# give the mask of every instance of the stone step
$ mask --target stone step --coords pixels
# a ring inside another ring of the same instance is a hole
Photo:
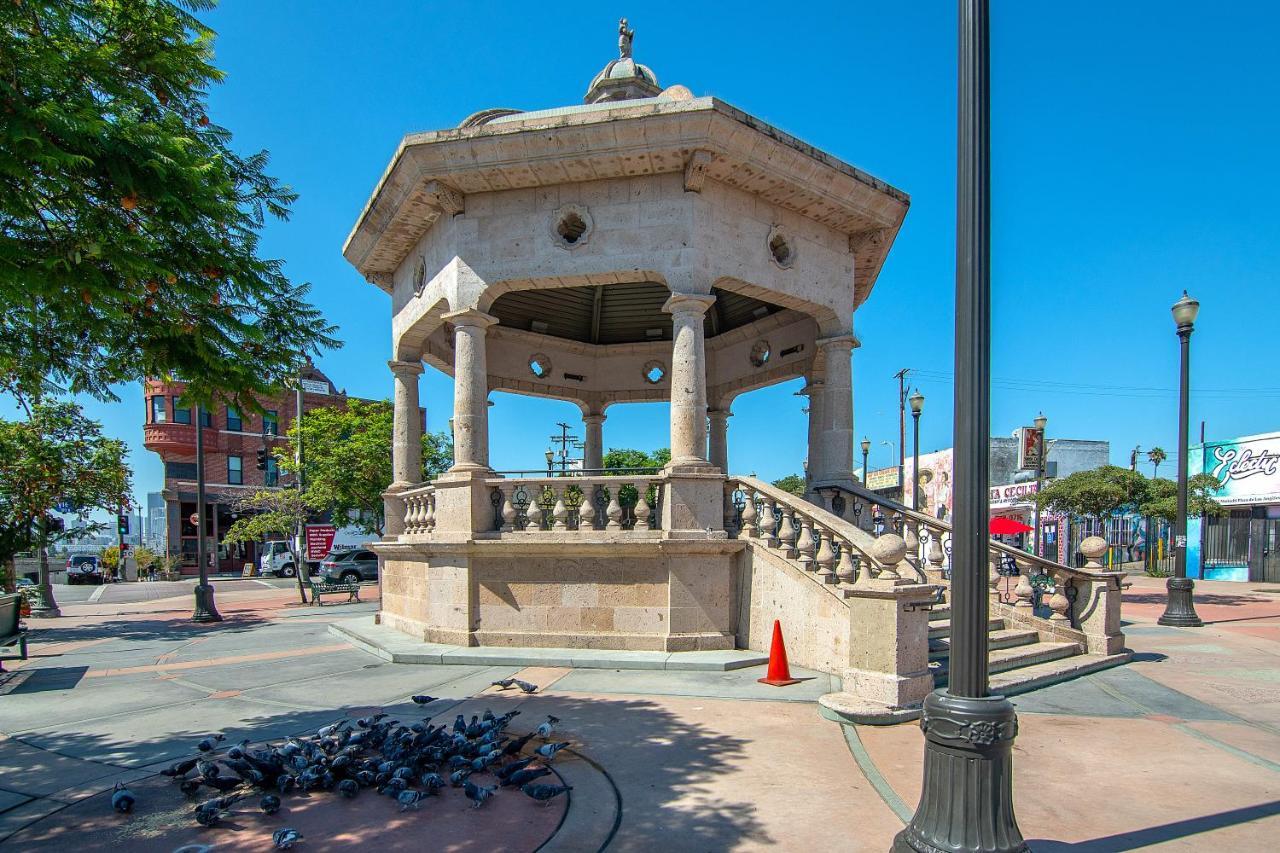
[[[951,612],[949,603],[935,605],[929,612],[929,621],[932,622],[944,620],[949,620]]]
[[[1082,650],[1080,644],[1073,642],[1036,642],[1009,648],[993,649],[988,656],[988,672],[992,675],[1026,667],[1030,667],[1079,655]],[[949,667],[949,660],[944,657],[931,663],[935,678],[935,686],[939,686],[945,681]]]
[[[948,613],[948,618],[930,621],[929,628],[929,637],[931,640],[936,638],[947,637],[950,635],[951,624]],[[990,617],[988,623],[988,631],[995,631],[1005,628],[1005,624],[1003,619],[998,617]]]
[[[1004,628],[989,632],[989,649],[994,650],[1029,645],[1038,642],[1039,636],[1035,630],[1016,628]],[[930,660],[939,659],[946,656],[950,653],[951,641],[949,637],[938,637],[929,640]]]
[[[1011,670],[994,675],[990,679],[989,689],[992,694],[1016,695],[1073,679],[1080,676],[1126,663],[1131,659],[1131,653],[1126,651],[1115,655],[1081,654]]]

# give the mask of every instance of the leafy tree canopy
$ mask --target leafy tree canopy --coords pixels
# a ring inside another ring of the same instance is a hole
[[[1161,518],[1171,523],[1176,520],[1176,505],[1177,483],[1171,480],[1160,478],[1154,478],[1148,482],[1147,494],[1139,509],[1142,514]],[[1200,473],[1188,478],[1188,517],[1222,514],[1225,510],[1211,495],[1222,485],[1216,478],[1209,474]]]
[[[1166,479],[1149,479],[1138,472],[1116,466],[1105,466],[1075,473],[1046,485],[1034,498],[1041,508],[1078,516],[1104,517],[1121,511],[1133,511],[1174,521],[1176,514],[1176,483]],[[1212,493],[1220,484],[1210,475],[1198,474],[1188,479],[1188,511],[1190,516],[1220,513],[1222,507],[1212,499]]]
[[[603,464],[605,468],[661,468],[669,462],[671,457],[669,448],[660,448],[652,452],[627,448],[611,448],[603,455]]]
[[[24,399],[40,399],[54,383],[104,399],[114,399],[109,385],[148,376],[185,378],[191,399],[207,403],[221,393],[254,410],[253,393],[268,393],[293,373],[304,353],[338,345],[319,312],[306,301],[308,286],[289,282],[280,261],[258,258],[259,232],[267,216],[285,219],[296,194],[266,173],[266,152],[243,156],[231,148],[231,133],[211,122],[206,103],[208,88],[224,76],[213,64],[213,32],[191,13],[212,8],[213,0],[12,0],[0,4],[0,388]]]
[[[260,541],[270,536],[285,538],[293,558],[301,601],[307,603],[304,582],[307,566],[296,551],[293,535],[315,514],[315,508],[310,505],[305,495],[300,495],[296,489],[263,489],[238,497],[231,502],[231,511],[239,516],[223,536],[224,543]]]
[[[806,488],[806,482],[803,476],[795,474],[790,474],[772,482],[772,485],[791,494],[798,496],[803,496]]]

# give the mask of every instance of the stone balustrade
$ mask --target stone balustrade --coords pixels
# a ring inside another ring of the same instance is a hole
[[[425,485],[415,487],[400,493],[398,497],[402,501],[404,508],[404,535],[422,535],[430,533],[435,527],[436,492],[434,486]]]
[[[628,474],[620,476],[581,476],[489,479],[485,482],[490,488],[494,514],[493,529],[505,535],[545,531],[586,533],[596,531],[608,533],[629,532],[638,534],[661,529],[662,476]]]

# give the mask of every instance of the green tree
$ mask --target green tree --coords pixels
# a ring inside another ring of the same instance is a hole
[[[321,513],[326,512],[339,523],[347,519],[364,533],[382,536],[385,522],[382,495],[393,481],[392,452],[394,409],[390,403],[349,400],[345,407],[328,407],[311,410],[291,427],[288,436],[292,446],[296,446],[300,427],[304,454],[304,478],[308,505]],[[422,436],[422,481],[435,479],[452,464],[452,440],[445,432]],[[290,449],[281,459],[281,469],[293,473],[297,471],[296,454]]]
[[[294,563],[298,589],[302,604],[307,603],[305,581],[308,574],[307,564],[298,551],[294,537],[316,512],[296,489],[261,489],[255,492],[241,496],[231,502],[231,510],[239,516],[223,536],[223,543],[260,541],[269,536],[279,536],[286,540]]]
[[[232,149],[230,132],[210,121],[206,101],[209,88],[224,76],[214,65],[214,33],[191,13],[213,8],[214,0],[11,0],[0,5],[0,388],[28,401],[45,396],[51,384],[112,400],[111,384],[148,377],[182,376],[192,399],[206,403],[221,395],[252,411],[254,394],[269,394],[292,374],[301,355],[338,344],[318,311],[307,302],[308,285],[290,283],[279,260],[258,258],[259,232],[268,216],[285,219],[296,194],[266,173],[267,153],[243,155]]]
[[[1213,475],[1201,473],[1188,477],[1188,518],[1221,515],[1226,510],[1213,498],[1213,494],[1222,485]],[[1172,523],[1176,522],[1177,510],[1177,483],[1167,479],[1151,479],[1148,484],[1147,493],[1139,509],[1142,514],[1160,518]]]
[[[128,450],[123,442],[103,436],[100,423],[87,418],[73,402],[40,403],[29,408],[26,420],[0,422],[0,510],[1,544],[13,550],[0,554],[0,563],[10,564],[20,545],[37,547],[40,559],[39,580],[41,607],[48,615],[59,615],[49,580],[48,548],[56,541],[102,530],[107,524],[88,520],[92,510],[105,510],[113,513],[130,508],[131,472],[126,462]],[[82,520],[72,527],[63,527],[52,511],[63,503]]]
[[[671,457],[669,448],[664,447],[651,452],[627,448],[611,448],[603,456],[603,464],[606,469],[613,468],[661,468],[669,462]]]
[[[1153,480],[1158,478],[1158,468],[1167,458],[1166,452],[1161,448],[1157,446],[1148,451],[1147,455],[1149,460],[1153,465]]]
[[[772,482],[772,485],[791,494],[802,497],[806,489],[806,482],[803,476],[795,474],[790,474]]]
[[[1125,509],[1136,509],[1147,496],[1147,480],[1140,473],[1116,466],[1108,466],[1077,472],[1048,484],[1034,497],[1040,508],[1077,516],[1104,517]]]

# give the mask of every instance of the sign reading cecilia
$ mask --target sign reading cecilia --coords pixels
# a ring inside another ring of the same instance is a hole
[[[332,525],[307,525],[305,531],[307,559],[311,561],[317,561],[323,559],[331,550],[336,534],[336,527]]]

